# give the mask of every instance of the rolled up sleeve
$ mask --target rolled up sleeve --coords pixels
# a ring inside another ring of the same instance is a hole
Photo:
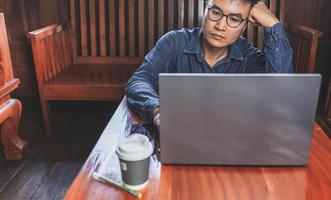
[[[265,68],[267,73],[293,73],[292,58],[293,54],[291,46],[288,40],[283,26],[281,23],[278,23],[271,27],[266,27],[264,31],[265,41],[265,47],[264,52],[267,60]]]
[[[169,32],[159,39],[154,48],[146,55],[142,64],[134,73],[127,83],[126,88],[127,103],[129,108],[135,112],[147,122],[152,122],[152,113],[155,108],[159,107],[158,82],[158,74],[162,72],[167,72],[170,64],[174,55],[171,53],[175,51],[176,39],[173,33]]]

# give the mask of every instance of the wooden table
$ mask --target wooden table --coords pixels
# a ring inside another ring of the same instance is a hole
[[[313,137],[309,160],[309,164],[305,167],[235,167],[213,166],[162,166],[157,160],[155,155],[151,160],[149,183],[147,187],[143,190],[143,199],[177,199],[181,200],[190,199],[210,199],[214,200],[219,199],[290,199],[331,199],[331,141],[319,126],[315,125],[313,131]],[[124,138],[130,131],[131,124],[137,122],[136,118],[128,110],[125,101],[123,100],[95,146],[87,160],[66,194],[65,199],[69,200],[74,199],[137,199],[125,192],[115,187],[103,184],[92,179],[91,174],[95,171],[112,178],[120,180],[120,175],[117,157],[114,153],[118,141]]]

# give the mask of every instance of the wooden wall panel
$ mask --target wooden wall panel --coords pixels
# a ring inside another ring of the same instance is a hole
[[[331,18],[331,0],[286,0],[286,14],[285,18],[288,23],[300,24],[308,26],[322,31],[324,35],[323,38],[331,38],[331,28],[330,24]]]
[[[21,79],[21,84],[14,94],[15,96],[24,97],[37,97],[38,94],[34,70],[32,52],[30,42],[26,36],[26,32],[54,23],[65,23],[69,21],[69,1],[67,0],[0,0],[0,12],[4,13],[7,29],[13,67],[15,77]]]

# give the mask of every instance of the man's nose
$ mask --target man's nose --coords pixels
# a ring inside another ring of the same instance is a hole
[[[226,16],[224,16],[215,24],[215,28],[218,30],[226,30],[227,28]]]

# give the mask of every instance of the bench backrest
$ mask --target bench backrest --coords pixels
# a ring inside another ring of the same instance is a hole
[[[165,33],[169,31],[185,27],[190,28],[200,26],[202,22],[205,0],[71,0],[71,22],[73,39],[73,50],[74,58],[77,58],[78,62],[89,62],[105,60],[103,57],[119,59],[124,58],[126,63],[130,60],[140,62],[142,57],[154,46],[156,41]],[[250,24],[244,34],[247,38],[260,48],[263,48],[263,30]],[[266,2],[272,11],[283,21],[284,19],[285,6],[284,0],[267,0]]]
[[[201,24],[204,2],[201,0],[191,0],[187,1],[183,0],[101,0],[97,1],[91,0],[71,0],[71,25],[73,30],[74,42],[74,56],[79,60],[84,60],[84,57],[89,57],[89,61],[105,57],[119,59],[124,58],[126,62],[140,58],[135,60],[139,63],[144,56],[155,44],[158,38],[168,31],[186,27],[190,28]]]
[[[70,66],[73,61],[70,30],[69,28],[62,25],[50,25],[29,33],[28,35],[31,39],[34,59],[35,65],[36,77],[39,84],[42,84],[50,80],[59,73],[65,69]]]

